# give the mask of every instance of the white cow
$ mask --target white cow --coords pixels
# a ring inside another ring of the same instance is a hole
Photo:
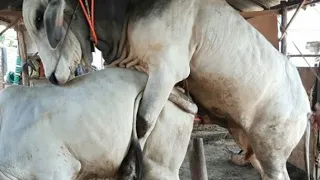
[[[189,89],[195,100],[209,112],[217,110],[226,114],[234,121],[235,126],[241,133],[242,139],[247,139],[251,148],[255,166],[260,172],[263,180],[289,180],[286,165],[286,161],[293,149],[299,142],[306,129],[308,121],[307,114],[311,111],[307,96],[296,68],[288,59],[279,52],[253,27],[223,0],[103,0],[95,2],[95,30],[98,41],[97,46],[101,51],[107,64],[130,68],[135,68],[148,74],[148,80],[139,109],[137,122],[139,138],[151,132],[158,116],[167,100],[172,89],[176,83],[188,77]],[[82,59],[87,60],[89,56],[90,42],[88,37],[90,32],[80,8],[76,9],[78,1],[62,0],[24,0],[23,11],[24,22],[27,29],[37,46],[44,65],[46,77],[53,83],[62,84],[69,80],[74,69]],[[68,27],[73,11],[77,12],[76,17]],[[69,26],[71,31],[66,32]]]
[[[112,68],[78,77],[63,86],[31,87],[19,86],[12,86],[3,90],[0,95],[0,117],[1,121],[0,140],[0,180],[16,180],[20,179],[27,180],[65,180],[115,177],[123,160],[122,168],[120,168],[119,179],[126,179],[126,173],[133,170],[124,163],[131,163],[130,158],[123,161],[131,142],[130,154],[137,158],[134,153],[139,153],[139,146],[131,138],[135,115],[141,92],[145,86],[147,78],[145,74],[135,71],[122,68]],[[143,148],[144,179],[154,180],[158,179],[179,180],[179,169],[186,153],[193,125],[194,115],[185,112],[171,102],[168,101],[160,115],[155,128],[147,139],[141,140],[141,144]],[[179,91],[173,90],[174,94],[179,95]],[[137,176],[131,179],[142,179]],[[137,166],[132,168],[141,168]]]

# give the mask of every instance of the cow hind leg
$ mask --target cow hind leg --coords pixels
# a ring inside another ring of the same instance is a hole
[[[298,142],[300,138],[298,137],[299,132],[294,132],[297,136],[292,135],[293,132],[286,131],[286,133],[283,133],[283,128],[280,124],[280,126],[274,129],[270,130],[270,129],[254,133],[247,135],[252,138],[250,140],[254,153],[255,157],[252,157],[251,162],[256,162],[256,166],[260,167],[260,172],[263,180],[290,180],[286,167],[286,162],[290,154],[295,146]],[[297,127],[286,124],[289,130],[293,131],[298,129]],[[260,129],[259,126],[255,128]]]
[[[247,136],[243,130],[238,126],[236,127],[238,128],[229,128],[229,131],[233,136],[236,142],[242,150],[244,152],[237,154],[232,154],[231,159],[231,161],[235,164],[242,166],[247,164],[249,163],[260,173],[261,177],[262,177],[264,173],[260,163],[253,151],[253,150],[250,144],[249,145],[249,140]],[[232,124],[235,125],[237,124]]]
[[[262,148],[258,148],[259,153],[257,155],[255,154],[249,159],[251,163],[260,174],[262,178],[262,180],[290,180],[286,167],[286,160],[288,155],[283,153],[283,151],[273,150],[267,150]]]
[[[231,157],[231,159],[232,163],[233,163],[240,166],[246,165],[250,163],[250,161],[249,159],[253,153],[252,150],[251,146],[249,145],[249,141],[246,134],[245,133],[238,124],[233,121],[234,120],[229,120],[228,123],[229,129],[228,127],[229,132],[233,137],[235,141],[242,151],[241,153],[236,153],[236,154],[232,152]]]

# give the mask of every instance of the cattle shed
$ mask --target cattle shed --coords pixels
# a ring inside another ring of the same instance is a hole
[[[286,31],[294,20],[296,16],[299,16],[299,11],[320,2],[320,0],[289,0],[285,1],[275,0],[227,0],[228,3],[235,9],[254,27],[269,40],[272,45],[287,56],[287,35]],[[0,32],[0,36],[9,29],[13,29],[17,32],[18,48],[18,52],[21,62],[21,66],[28,64],[36,59],[40,64],[37,70],[30,67],[21,69],[21,79],[18,84],[29,86],[35,83],[39,83],[46,81],[44,77],[40,59],[37,54],[37,51],[27,32],[23,24],[22,13],[22,0],[0,0],[0,24],[8,27]],[[192,180],[203,180],[208,179],[205,160],[202,137],[196,135],[192,137],[189,156],[192,163],[190,164]],[[320,72],[318,67],[299,67],[298,69],[304,86],[309,96],[313,91],[316,95],[316,99],[312,99],[312,106],[315,102],[320,100],[320,94],[318,87],[319,82],[316,79],[315,73]],[[316,180],[320,177],[317,162],[314,160],[319,159],[320,148],[319,143],[319,132],[313,132],[311,138],[310,150],[311,169]],[[304,137],[289,158],[289,162],[302,170],[305,170],[304,149]],[[0,81],[2,84],[1,89],[5,87],[4,72],[4,62],[0,52]],[[288,11],[295,12],[291,19],[288,19]],[[34,71],[39,71],[37,78],[32,78]],[[207,123],[205,119],[195,123],[203,124]],[[303,54],[290,55],[290,56],[303,57]],[[319,57],[319,55],[315,54],[310,56]],[[281,22],[278,21],[278,17],[281,17]],[[278,29],[280,29],[281,34],[278,34]],[[218,120],[216,124],[219,124]]]

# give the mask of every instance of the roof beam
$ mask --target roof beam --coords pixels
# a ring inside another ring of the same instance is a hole
[[[8,16],[9,17],[13,16],[18,17],[22,17],[22,12],[20,11],[4,10],[0,10],[0,16]]]
[[[301,2],[300,0],[298,1],[289,1],[286,3],[289,11],[289,9],[293,9],[297,7],[298,7]],[[314,0],[310,2],[305,2],[304,4],[305,6],[315,4],[320,2],[320,0]],[[281,9],[281,4],[274,6],[269,9],[277,10],[275,9]]]
[[[20,19],[20,18],[21,17],[17,18],[8,25],[4,30],[0,32],[0,36],[4,34],[7,30],[16,25]]]

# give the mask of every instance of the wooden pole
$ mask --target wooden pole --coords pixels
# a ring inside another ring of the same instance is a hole
[[[19,53],[21,58],[22,66],[26,63],[27,59],[27,52],[26,47],[25,40],[24,36],[23,31],[21,31],[18,27],[17,32],[17,36],[19,49]],[[22,68],[22,84],[25,86],[30,86],[29,75],[28,68]]]
[[[287,55],[287,37],[286,33],[287,21],[287,2],[282,0],[281,3],[281,27],[280,27],[283,39],[282,37],[281,42],[281,53],[284,53],[282,54]]]
[[[16,25],[21,18],[20,17],[18,18],[12,22],[7,26],[6,27],[5,29],[0,32],[0,36],[4,34],[7,30]]]
[[[191,172],[191,179],[194,180],[208,180],[206,164],[205,155],[204,153],[203,140],[202,138],[192,138],[189,145],[189,153],[188,151],[189,157],[189,164]]]

